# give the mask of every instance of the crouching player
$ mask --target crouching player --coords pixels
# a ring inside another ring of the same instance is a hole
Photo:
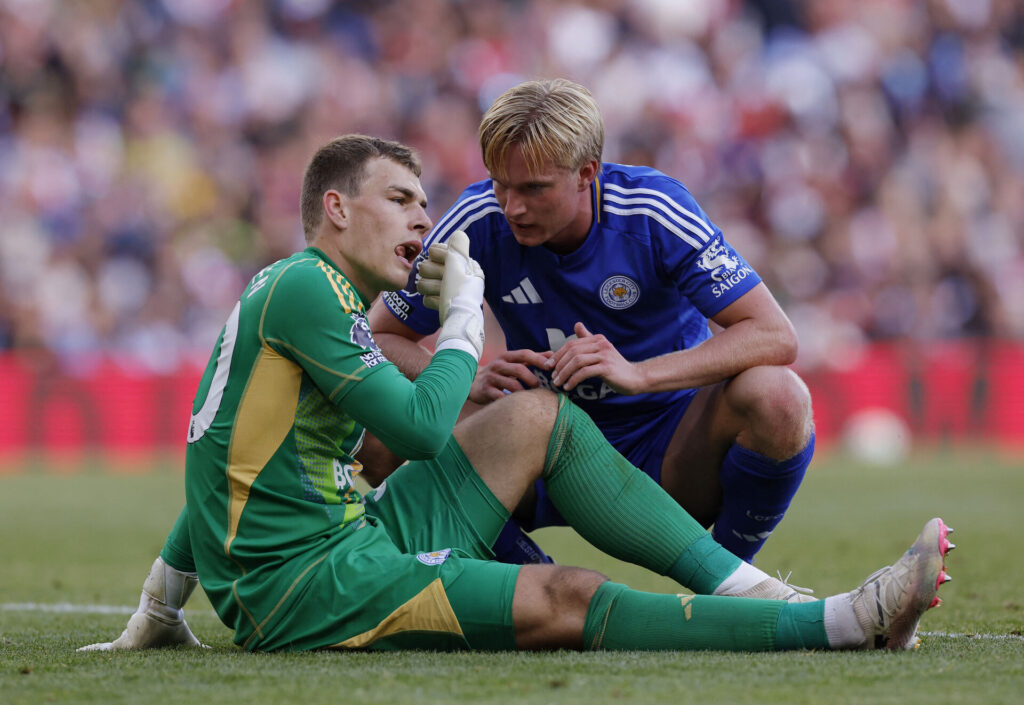
[[[248,650],[447,648],[494,649],[727,649],[731,650],[905,648],[915,645],[917,624],[943,581],[948,528],[938,518],[929,521],[908,552],[850,592],[815,601],[726,551],[662,489],[614,450],[587,416],[564,397],[541,389],[510,395],[455,425],[483,350],[482,275],[461,235],[431,254],[436,266],[422,270],[422,292],[439,311],[442,325],[432,362],[412,383],[381,355],[365,323],[366,308],[379,292],[403,286],[429,223],[415,154],[397,143],[352,134],[334,140],[317,151],[305,173],[300,210],[309,248],[264,269],[246,286],[214,349],[194,402],[186,460],[186,506],[144,583],[141,605],[118,640],[83,649],[133,649],[198,642],[183,620],[182,606],[198,581],[237,644]],[[653,594],[632,590],[587,569],[556,565],[512,565],[495,562],[490,548],[520,498],[539,479],[570,526],[601,550],[673,578],[697,595]],[[352,485],[364,428],[405,458],[414,458],[364,498]]]

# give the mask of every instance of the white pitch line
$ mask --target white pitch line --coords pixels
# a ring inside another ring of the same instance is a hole
[[[1,611],[22,612],[38,612],[80,614],[108,614],[129,615],[134,613],[138,607],[134,606],[101,605],[93,604],[80,605],[69,603],[55,603],[51,604],[31,603],[2,603],[0,607]],[[212,609],[208,614],[215,615]],[[193,613],[190,609],[185,613]]]
[[[1016,634],[1000,634],[978,633],[958,633],[940,632],[920,631],[918,635],[930,637],[959,638],[963,638],[985,640],[1011,640],[1024,641],[1024,635]]]
[[[27,612],[81,613],[106,614],[133,614],[137,607],[129,606],[99,605],[77,605],[69,603],[41,604],[37,603],[5,603],[0,606],[4,611]]]

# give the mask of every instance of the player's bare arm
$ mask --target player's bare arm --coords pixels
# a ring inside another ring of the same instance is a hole
[[[632,394],[702,387],[728,379],[752,367],[786,365],[796,360],[797,338],[791,323],[765,285],[759,284],[712,318],[723,330],[696,347],[637,362],[627,361],[603,335],[590,333],[580,322],[576,326],[577,339],[570,341],[554,355],[553,380],[556,385],[568,391],[586,379],[599,376],[615,390],[625,394]]]
[[[431,360],[431,353],[419,343],[425,337],[403,323],[390,313],[381,301],[369,309],[368,321],[374,337],[386,358],[393,362],[408,379],[415,379]]]

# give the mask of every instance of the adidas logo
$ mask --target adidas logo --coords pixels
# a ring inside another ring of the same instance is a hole
[[[522,279],[519,286],[515,287],[510,293],[502,297],[502,301],[507,303],[524,304],[537,304],[542,303],[542,299],[530,281],[528,277]]]

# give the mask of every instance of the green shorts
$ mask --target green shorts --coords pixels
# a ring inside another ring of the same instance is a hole
[[[508,518],[508,513],[482,481],[452,437],[438,458],[407,463],[367,497],[365,522],[345,531],[345,537],[321,556],[308,555],[306,561],[291,561],[295,590],[275,621],[248,635],[236,634],[236,640],[249,650],[368,649],[477,649],[494,650],[513,649],[512,599],[520,566],[494,562],[490,547]]]
[[[409,462],[398,469],[383,483],[366,496],[366,514],[380,519],[398,547],[405,553],[416,553],[455,546],[461,556],[489,560],[494,558],[492,546],[510,516],[476,472],[452,436],[443,451],[436,459]]]

